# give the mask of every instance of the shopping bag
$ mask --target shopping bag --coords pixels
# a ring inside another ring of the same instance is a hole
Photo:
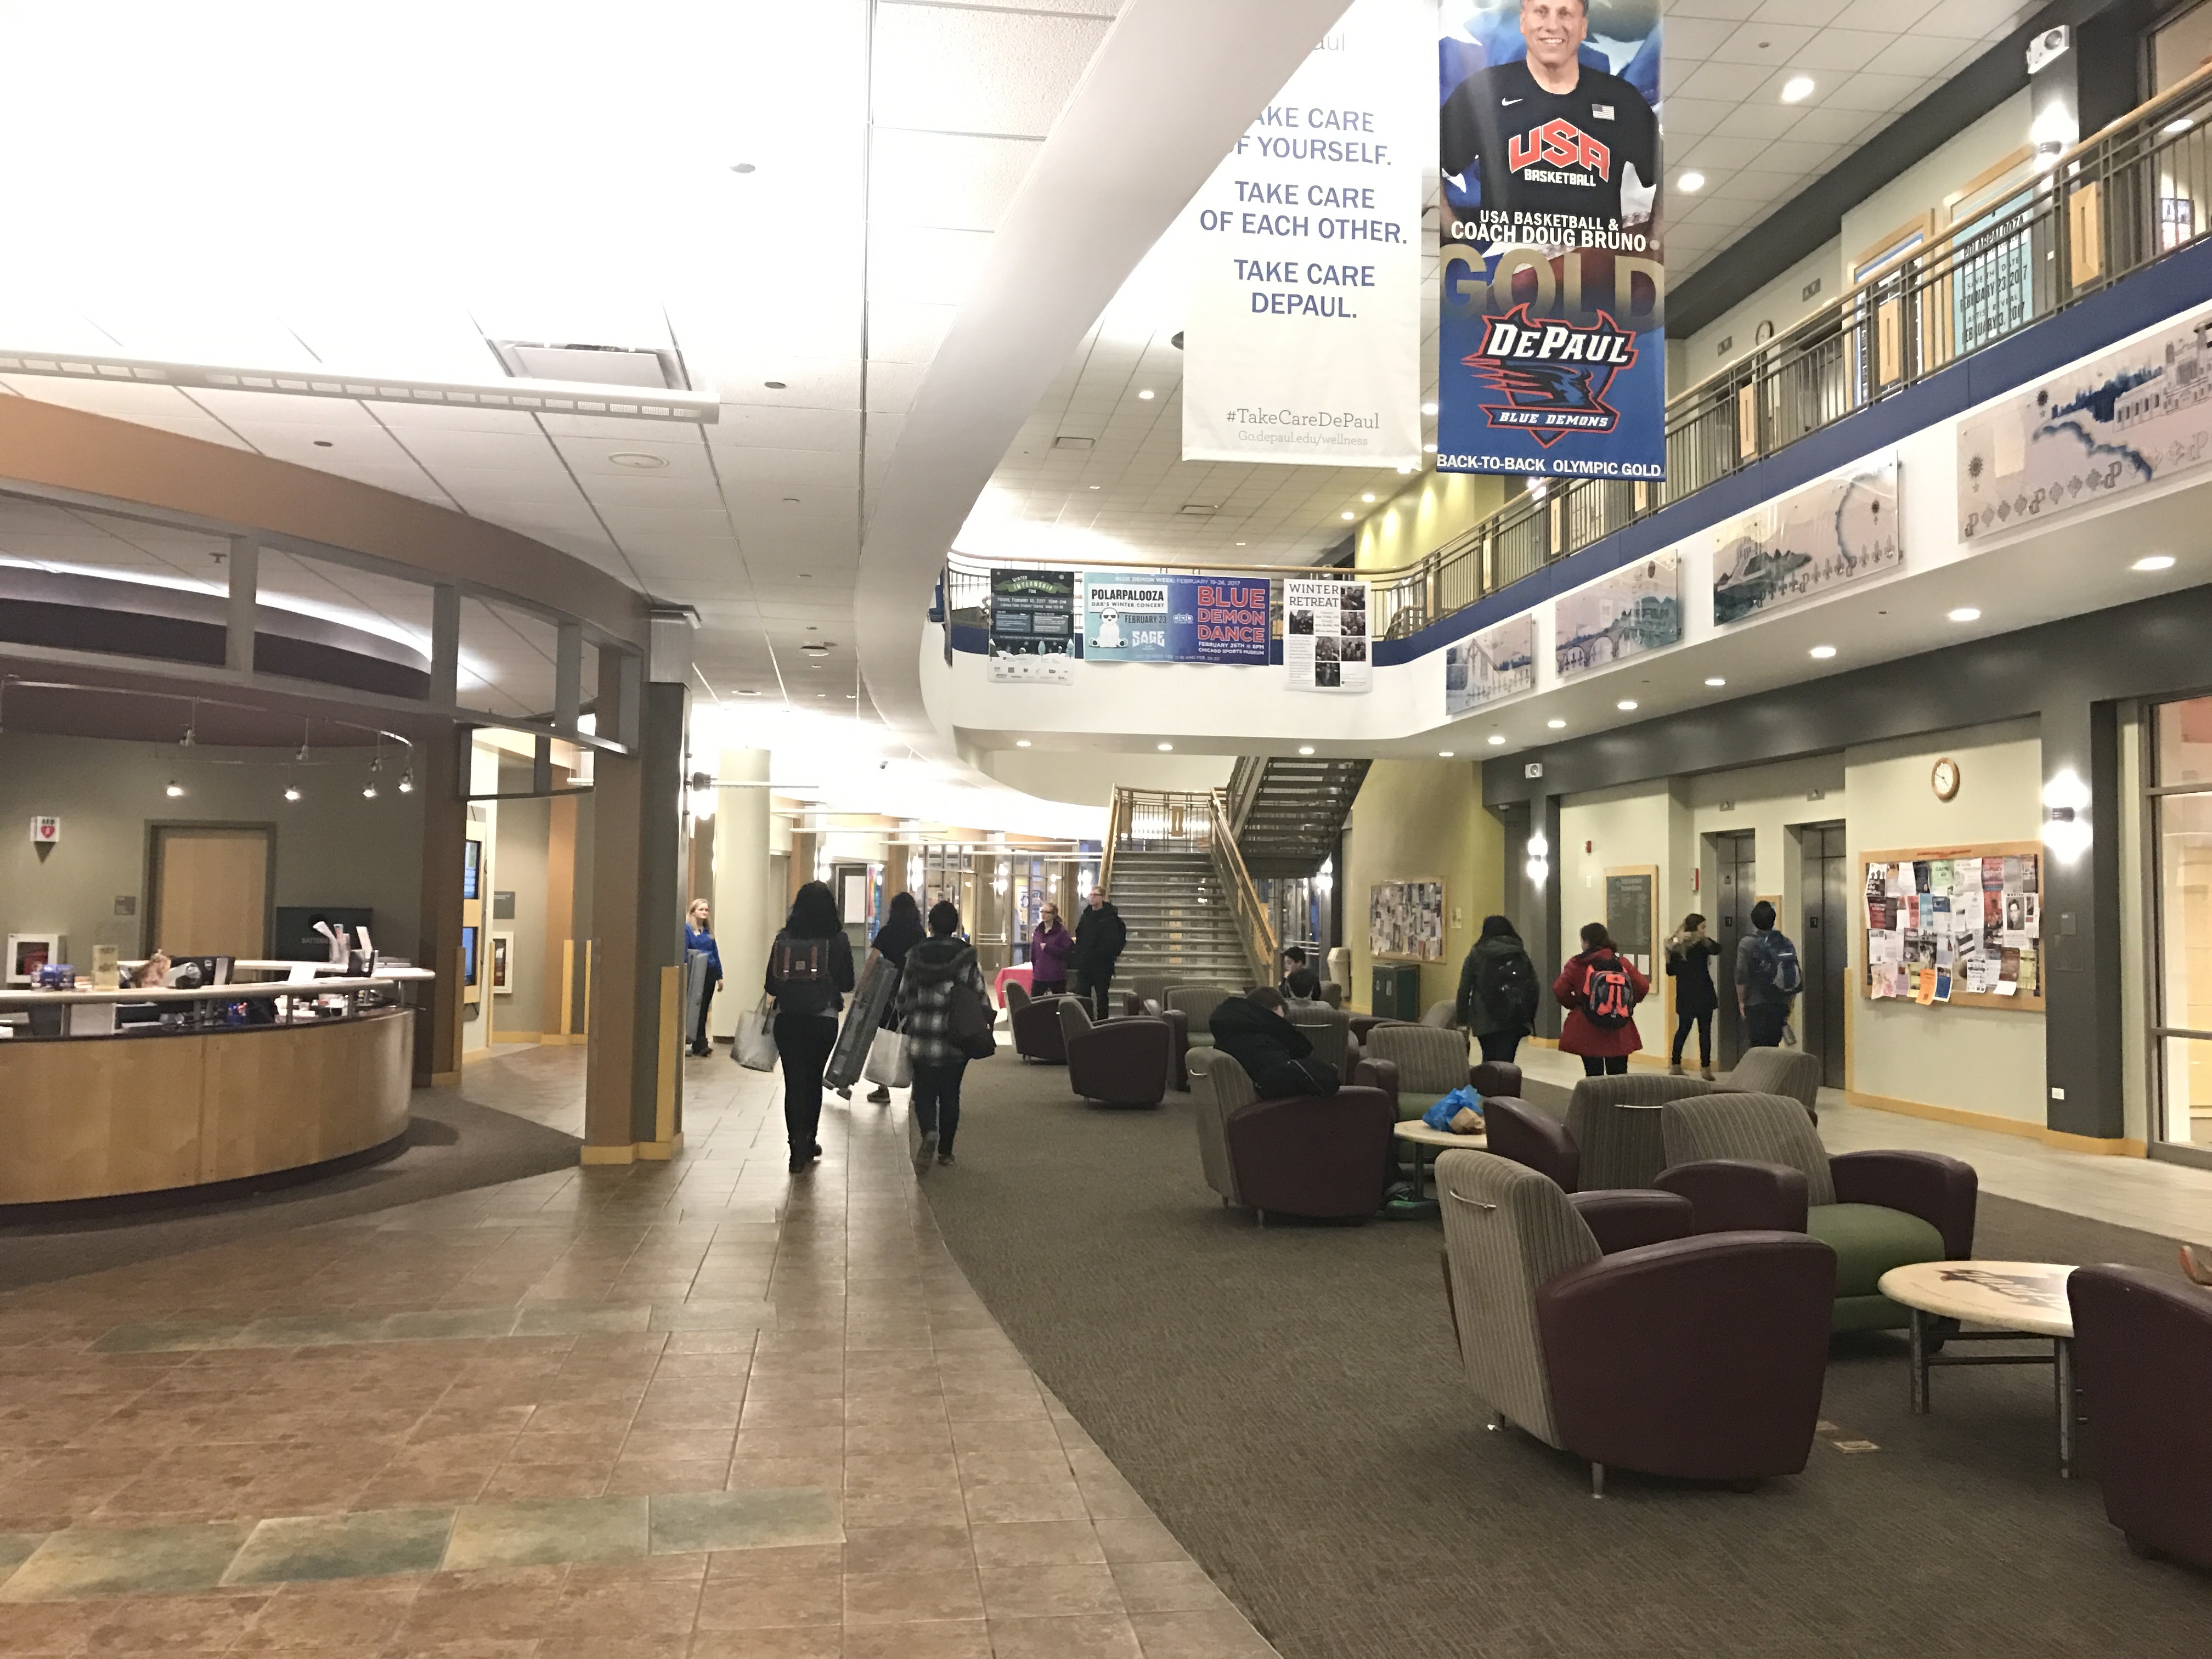
[[[762,1072],[773,1072],[778,1060],[772,1026],[774,1013],[773,1002],[764,995],[757,1007],[738,1015],[732,1046],[733,1058],[744,1067]]]
[[[903,1038],[895,1030],[879,1030],[873,1038],[863,1074],[867,1081],[885,1088],[911,1086],[911,1066]]]

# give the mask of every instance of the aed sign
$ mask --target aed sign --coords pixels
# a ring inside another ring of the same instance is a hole
[[[36,845],[50,845],[58,843],[58,818],[52,816],[35,816],[31,820],[31,840]]]

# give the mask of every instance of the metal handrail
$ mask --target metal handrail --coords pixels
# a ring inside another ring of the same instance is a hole
[[[1665,482],[1543,479],[1471,528],[1409,566],[1340,574],[1372,581],[1371,625],[1377,638],[1402,639],[1848,417],[2212,234],[2212,65],[2209,65],[2074,147],[1996,204],[1875,270],[1790,331],[1669,399],[1665,419]],[[954,611],[987,613],[992,564],[1066,568],[1066,561],[973,561],[950,556],[945,577],[948,627]],[[1097,560],[1085,567],[1269,577],[1279,634],[1282,577],[1327,577],[1340,572],[1304,567],[1224,566],[1218,561],[1126,563]]]
[[[1227,791],[1217,788],[1207,797],[1212,811],[1211,853],[1216,875],[1227,899],[1256,985],[1273,983],[1274,964],[1280,957],[1274,928],[1243,861],[1230,823]]]

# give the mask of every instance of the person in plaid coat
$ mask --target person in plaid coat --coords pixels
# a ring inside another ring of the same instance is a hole
[[[960,1085],[969,1058],[951,1039],[953,987],[965,984],[980,996],[988,996],[974,948],[958,935],[961,918],[955,904],[941,900],[928,912],[929,937],[908,951],[897,994],[898,1027],[903,1036],[912,1075],[911,1101],[921,1134],[914,1158],[917,1174],[926,1173],[931,1164],[952,1164],[952,1144],[958,1127]]]

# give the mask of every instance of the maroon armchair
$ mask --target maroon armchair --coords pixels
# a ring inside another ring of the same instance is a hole
[[[1756,1232],[1675,1237],[1605,1252],[1585,1208],[1538,1171],[1486,1152],[1449,1150],[1437,1162],[1455,1319],[1469,1388],[1497,1416],[1592,1463],[1593,1492],[1601,1495],[1607,1466],[1680,1478],[1740,1482],[1796,1473],[1806,1465],[1820,1413],[1836,1270],[1834,1251],[1803,1234]],[[1589,1210],[1638,1216],[1650,1231],[1682,1224],[1681,1209],[1636,1193],[1605,1192]]]
[[[2068,1291],[2074,1322],[2075,1366],[2107,1516],[2138,1554],[2168,1556],[2202,1568],[2212,1568],[2212,1419],[2200,1407],[2212,1389],[2212,1292],[2180,1279],[2123,1265],[2083,1266],[2069,1277]]]
[[[1485,1097],[1485,1115],[1487,1150],[1547,1176],[1564,1192],[1573,1195],[1579,1191],[1580,1151],[1563,1121],[1516,1096],[1513,1097]]]
[[[1260,1098],[1248,1074],[1233,1057],[1218,1051],[1204,1054],[1195,1092],[1194,1117],[1204,1174],[1225,1204],[1250,1207],[1262,1225],[1268,1212],[1310,1218],[1347,1218],[1370,1216],[1381,1207],[1385,1194],[1385,1164],[1396,1121],[1388,1099],[1373,1088],[1345,1087],[1331,1097]]]
[[[1158,1106],[1171,1080],[1174,1063],[1172,1029],[1167,1020],[1148,1017],[1121,1018],[1095,1024],[1079,998],[1060,999],[1056,1011],[1060,1024],[1072,1089],[1077,1095],[1102,1104],[1119,1106]]]
[[[1054,997],[1036,998],[1017,981],[1009,980],[1005,988],[1011,1033],[1015,1051],[1019,1059],[1052,1064],[1066,1063],[1065,1042]]]

